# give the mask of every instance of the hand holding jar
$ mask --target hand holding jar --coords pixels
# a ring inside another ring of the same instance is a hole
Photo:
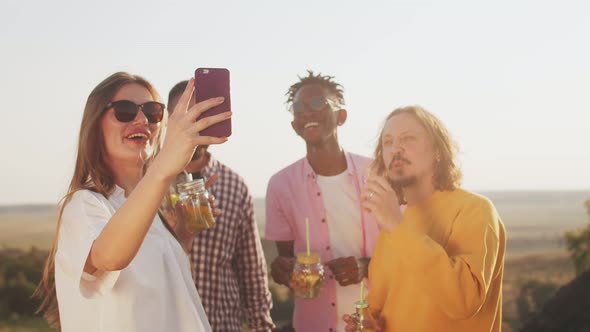
[[[203,184],[203,179],[192,180],[192,176],[188,174],[185,182],[170,186],[169,192],[164,199],[161,206],[160,211],[166,222],[174,231],[185,249],[188,253],[194,240],[194,235],[201,230],[212,228],[215,223],[214,218],[222,214],[216,207],[215,197],[207,192],[206,188],[211,186],[217,178],[217,174],[215,174],[208,179],[206,184]]]
[[[342,319],[346,322],[345,332],[380,332],[384,331],[384,327],[385,325],[383,319],[375,319],[370,313],[368,308],[369,304],[366,300],[360,301],[355,301],[355,313],[351,315],[344,315]]]

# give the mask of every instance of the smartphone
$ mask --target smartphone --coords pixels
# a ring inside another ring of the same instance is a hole
[[[203,118],[225,112],[231,111],[230,88],[230,79],[229,70],[225,68],[199,68],[195,70],[195,83],[194,98],[196,103],[215,97],[224,97],[225,99],[223,103],[204,112],[197,119],[197,121]],[[231,118],[213,125],[201,131],[199,134],[203,136],[224,137],[228,137],[232,135],[231,122]]]

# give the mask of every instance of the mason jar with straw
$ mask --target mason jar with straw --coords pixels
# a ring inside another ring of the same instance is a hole
[[[305,221],[306,227],[306,252],[297,254],[297,257],[291,279],[293,289],[295,296],[306,299],[313,299],[317,297],[323,284],[324,278],[324,271],[319,254],[310,251],[309,228],[309,221],[307,217]]]
[[[376,323],[370,313],[368,309],[369,305],[368,301],[364,297],[364,281],[361,281],[360,289],[360,300],[355,302],[354,306],[355,308],[355,312],[352,316],[355,325],[354,332],[375,332]]]

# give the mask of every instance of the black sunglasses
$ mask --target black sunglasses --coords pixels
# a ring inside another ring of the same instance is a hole
[[[318,96],[306,102],[302,101],[298,101],[294,102],[289,106],[288,110],[293,114],[298,114],[302,113],[306,111],[311,111],[315,112],[320,111],[324,109],[329,106],[335,111],[340,109],[338,103],[335,102],[326,97],[322,96]]]
[[[159,123],[163,118],[165,108],[164,104],[158,102],[152,101],[147,102],[140,105],[128,100],[120,100],[108,103],[103,110],[103,112],[113,107],[115,116],[118,121],[126,123],[134,120],[141,108],[149,123]]]

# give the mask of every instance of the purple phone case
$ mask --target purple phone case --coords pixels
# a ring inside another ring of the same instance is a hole
[[[224,97],[225,99],[222,104],[212,108],[201,114],[197,119],[197,121],[202,118],[225,112],[231,111],[230,88],[230,81],[229,70],[224,68],[198,68],[195,72],[195,90],[194,95],[196,103],[215,97]],[[224,137],[228,137],[232,135],[231,122],[231,118],[213,125],[201,131],[199,134],[203,136]]]

